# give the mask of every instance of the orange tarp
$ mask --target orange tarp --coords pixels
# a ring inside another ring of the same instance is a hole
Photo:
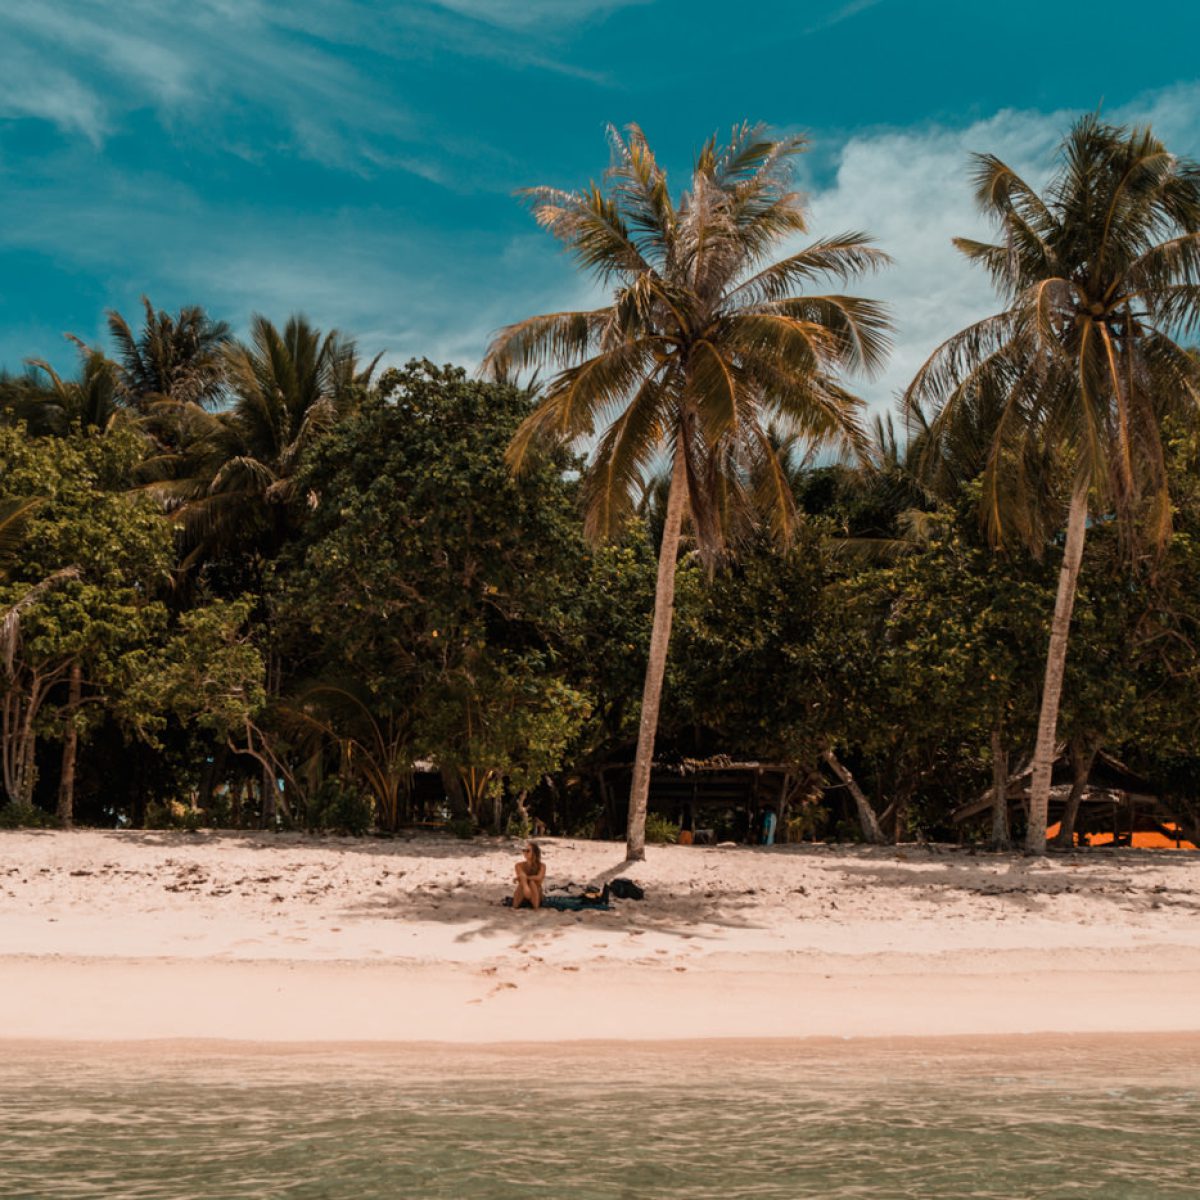
[[[1195,850],[1198,846],[1185,839],[1177,842],[1156,831],[1145,831],[1132,834],[1132,848],[1159,849],[1176,849]],[[1110,833],[1096,833],[1089,835],[1089,845],[1100,846],[1111,844],[1114,836]],[[1060,823],[1056,823],[1047,829],[1047,838],[1052,839],[1059,833]],[[1167,824],[1164,828],[1173,829],[1177,827]]]

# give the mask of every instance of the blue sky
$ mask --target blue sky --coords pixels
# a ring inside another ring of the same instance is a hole
[[[99,341],[106,307],[134,316],[143,292],[162,308],[197,302],[241,329],[255,310],[281,321],[293,310],[357,336],[364,350],[401,360],[415,354],[475,367],[491,331],[512,319],[589,300],[590,289],[512,197],[513,189],[535,183],[578,186],[605,168],[604,124],[638,121],[679,179],[702,138],[745,118],[809,132],[814,144],[802,171],[812,202],[814,236],[865,227],[898,259],[894,269],[861,288],[894,302],[899,328],[892,367],[863,391],[882,405],[939,339],[989,308],[987,283],[954,258],[949,237],[978,230],[964,174],[969,150],[994,150],[1034,177],[1044,174],[1056,141],[1074,114],[1101,104],[1117,120],[1149,120],[1177,152],[1200,156],[1200,5],[1172,0],[1141,7],[1137,21],[1116,1],[1010,0],[1001,5],[941,0],[773,0],[739,4],[692,0],[409,0],[405,2],[218,0],[2,0],[0,25],[0,364],[14,370],[31,354],[71,367],[64,331]]]

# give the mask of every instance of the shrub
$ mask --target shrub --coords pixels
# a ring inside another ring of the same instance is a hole
[[[56,817],[44,810],[33,805],[17,805],[9,803],[0,807],[0,829],[37,828],[53,828],[57,826]]]
[[[364,836],[372,831],[374,823],[374,806],[371,797],[339,779],[327,779],[320,786],[310,801],[305,814],[305,824],[310,829],[344,834],[350,836]]]
[[[528,816],[524,816],[518,812],[514,812],[508,819],[505,830],[506,836],[516,840],[526,840],[532,835],[532,824]]]
[[[647,817],[645,829],[645,838],[648,843],[676,843],[680,830],[678,825],[659,814],[650,813]]]
[[[147,805],[144,826],[150,830],[182,830],[195,833],[206,824],[205,815],[202,811],[176,801],[170,801],[163,803],[152,801]]]
[[[448,831],[461,840],[469,840],[475,836],[475,824],[473,820],[467,817],[459,817],[449,822]]]

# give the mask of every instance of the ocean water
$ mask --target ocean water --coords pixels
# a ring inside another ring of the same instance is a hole
[[[1005,1043],[771,1044],[470,1050],[410,1049],[251,1054],[157,1047],[129,1050],[19,1049],[0,1058],[0,1197],[45,1200],[103,1197],[124,1200],[361,1200],[446,1197],[462,1200],[538,1197],[764,1200],[1108,1198],[1156,1200],[1200,1194],[1200,1049],[1194,1041],[1039,1038]]]

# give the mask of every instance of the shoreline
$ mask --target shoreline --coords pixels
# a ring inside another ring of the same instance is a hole
[[[214,1045],[490,1046],[672,1043],[964,1037],[1195,1036],[1200,1030],[1200,860],[1195,854],[1139,852],[1039,859],[917,847],[744,849],[651,847],[646,863],[622,868],[647,886],[647,901],[584,914],[512,912],[499,906],[518,847],[509,840],[370,842],[248,834],[135,834],[82,832],[0,834],[0,1043],[159,1044],[196,1039]],[[579,883],[614,872],[616,845],[547,839],[551,878]]]
[[[192,1062],[227,1058],[404,1060],[441,1056],[502,1063],[524,1059],[531,1053],[552,1053],[555,1059],[604,1062],[630,1052],[641,1058],[670,1060],[702,1054],[709,1060],[754,1064],[802,1054],[808,1059],[895,1058],[978,1060],[985,1062],[1005,1053],[1127,1056],[1152,1062],[1160,1057],[1200,1062],[1200,1031],[1182,1030],[1138,1033],[1134,1042],[1127,1032],[837,1037],[736,1037],[651,1040],[609,1039],[562,1041],[511,1041],[468,1043],[449,1041],[278,1041],[177,1037],[157,1039],[81,1040],[46,1038],[15,1038],[3,1040],[5,1060],[95,1059],[133,1057],[142,1060],[155,1056]]]

